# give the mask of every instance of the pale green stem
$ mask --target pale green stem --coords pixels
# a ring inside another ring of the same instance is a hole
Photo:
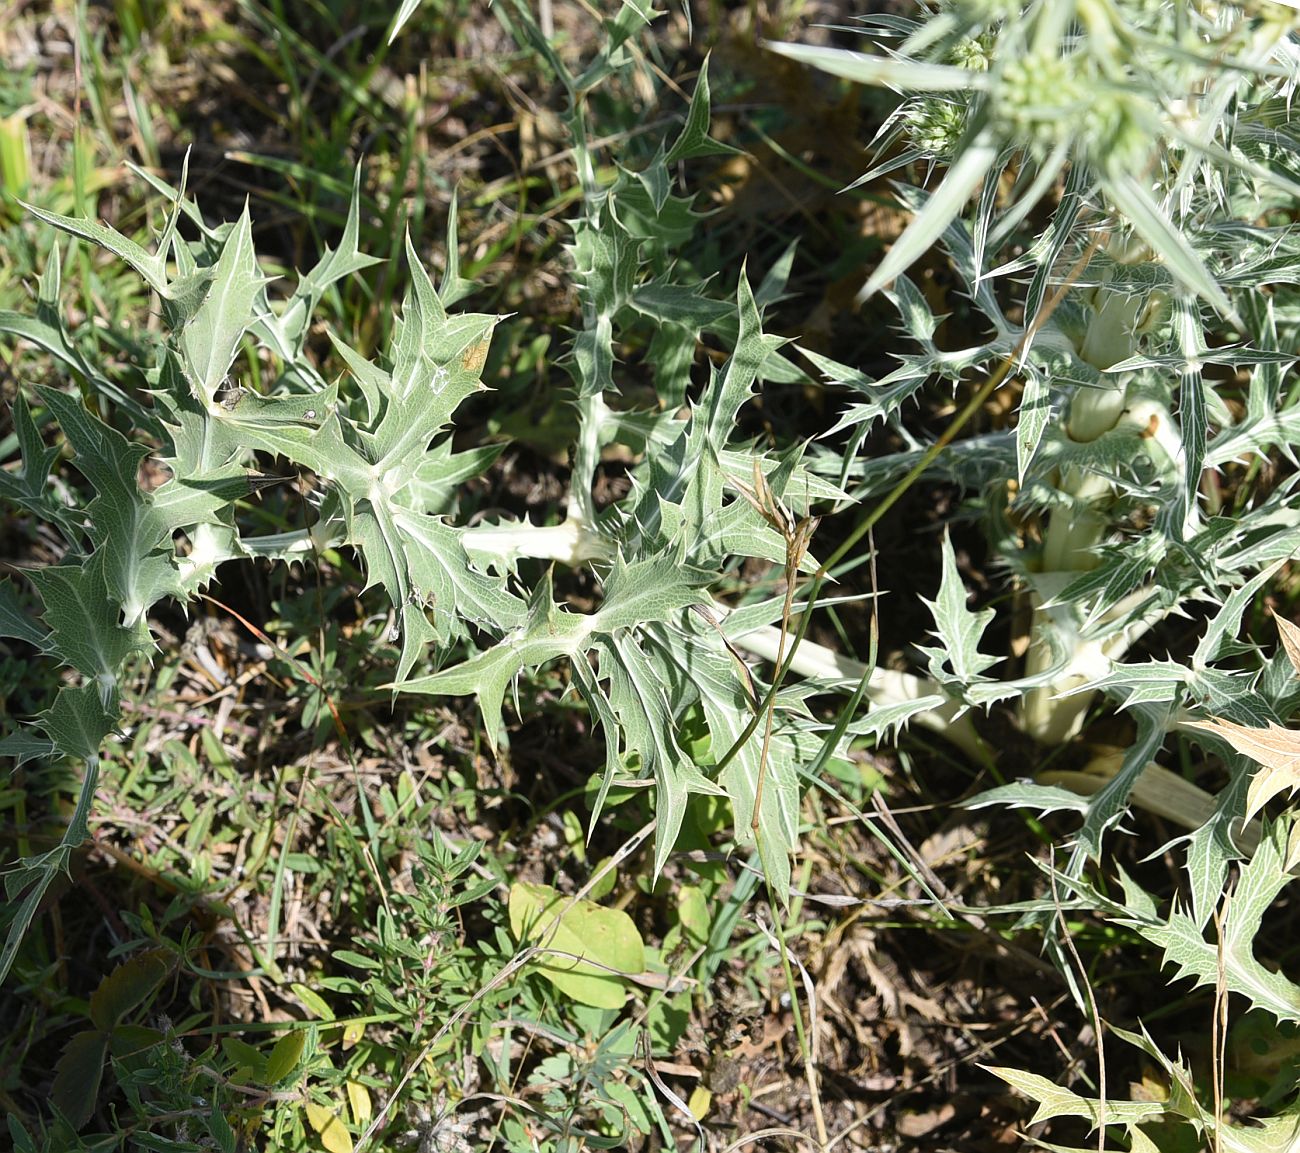
[[[1048,685],[1027,693],[1022,704],[1021,720],[1024,730],[1046,745],[1063,744],[1077,734],[1095,697],[1095,691],[1081,691],[1087,685],[1101,680],[1133,645],[1173,609],[1155,608],[1111,634],[1096,638],[1078,637],[1068,620],[1053,620],[1050,609],[1036,608],[1036,631],[1026,663],[1026,677],[1048,671],[1052,664],[1052,653],[1047,630],[1054,629],[1058,638],[1064,633],[1072,636],[1072,650],[1070,662]],[[1129,594],[1097,623],[1102,629],[1109,621],[1119,621],[1136,612],[1148,601],[1155,605],[1150,587]]]
[[[791,670],[801,676],[855,687],[868,672],[866,665],[820,644],[805,639],[789,658]],[[933,681],[907,673],[877,667],[870,670],[866,696],[877,707],[899,704],[933,695],[944,696],[943,690]],[[957,702],[948,702],[939,707],[916,714],[908,721],[937,732],[974,759],[983,759],[984,751],[969,711],[957,715],[961,707]],[[773,626],[765,626],[730,638],[737,646],[762,659],[775,662],[781,649],[781,631]],[[715,605],[715,611],[724,617],[727,611],[724,606]]]
[[[1026,676],[1035,676],[1050,669],[1063,640],[1073,648],[1064,672],[1049,684],[1027,693],[1020,708],[1023,729],[1042,743],[1062,744],[1080,731],[1093,696],[1076,690],[1104,677],[1112,662],[1099,644],[1078,638],[1070,605],[1046,609],[1036,596]],[[1113,484],[1104,476],[1073,465],[1062,472],[1058,488],[1071,499],[1069,505],[1051,513],[1044,535],[1042,571],[1045,575],[1090,572],[1099,562],[1097,551],[1109,526],[1108,509],[1114,498]],[[1079,352],[1081,359],[1104,371],[1133,354],[1139,345],[1135,331],[1142,300],[1102,287],[1090,292],[1091,318]],[[1081,388],[1072,396],[1064,434],[1074,443],[1091,443],[1125,420],[1128,382],[1126,376],[1112,376],[1103,387]]]
[[[613,547],[607,539],[575,518],[572,508],[569,519],[556,526],[537,526],[524,522],[506,525],[484,525],[466,529],[461,535],[462,545],[469,554],[485,558],[509,562],[524,557],[557,561],[573,567],[589,561],[610,561],[613,557]]]
[[[1046,573],[1073,572],[1086,572],[1096,567],[1099,561],[1096,549],[1103,539],[1109,522],[1102,510],[1114,494],[1113,487],[1107,478],[1072,466],[1061,475],[1060,486],[1076,503],[1069,507],[1053,510],[1044,536],[1042,571]]]
[[[610,411],[600,392],[578,400],[579,432],[574,454],[566,521],[582,531],[589,531],[595,523],[595,507],[592,489],[596,470],[599,463],[602,435]]]

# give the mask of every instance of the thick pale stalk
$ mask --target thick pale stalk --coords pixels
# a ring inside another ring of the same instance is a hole
[[[1026,674],[1033,677],[1050,669],[1062,647],[1071,651],[1065,671],[1048,685],[1028,692],[1022,702],[1021,723],[1027,733],[1049,746],[1064,743],[1081,731],[1093,694],[1077,692],[1083,686],[1103,677],[1111,665],[1102,645],[1079,636],[1081,621],[1074,606],[1046,607],[1036,591]],[[1077,466],[1064,470],[1057,483],[1071,503],[1051,513],[1044,535],[1041,572],[1047,577],[1088,572],[1099,564],[1097,551],[1109,527],[1107,508],[1114,498],[1114,488],[1106,477]],[[1142,300],[1101,287],[1090,292],[1091,318],[1079,351],[1080,358],[1102,371],[1134,354],[1138,345],[1135,329]],[[1074,392],[1064,427],[1065,436],[1077,444],[1092,443],[1122,422],[1128,400],[1126,376],[1111,376],[1102,387],[1080,388]]]
[[[468,529],[462,534],[462,543],[467,552],[478,558],[509,562],[524,557],[556,561],[573,567],[586,561],[612,560],[612,548],[605,538],[589,529],[578,519],[569,519],[558,526],[535,526],[526,522],[506,525],[480,526]]]
[[[866,665],[820,644],[805,640],[798,646],[790,660],[790,670],[801,676],[855,687],[869,671]],[[865,693],[875,707],[903,704],[931,695],[944,695],[938,685],[927,679],[889,669],[872,668]],[[914,715],[909,722],[936,731],[976,760],[982,760],[986,754],[968,711],[958,715],[960,707],[957,702],[949,702],[941,706]],[[781,630],[771,626],[766,626],[730,638],[735,645],[764,660],[775,661],[781,648]],[[721,616],[726,614],[725,606],[714,606]]]

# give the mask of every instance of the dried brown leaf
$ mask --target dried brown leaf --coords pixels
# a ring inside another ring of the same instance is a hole
[[[1274,616],[1278,628],[1279,636],[1286,654],[1298,676],[1300,676],[1300,628],[1285,617]]]
[[[1246,820],[1250,820],[1270,799],[1284,792],[1293,793],[1300,788],[1300,733],[1271,723],[1265,728],[1253,728],[1217,718],[1209,721],[1190,722],[1192,726],[1216,734],[1228,742],[1234,750],[1258,762],[1263,768],[1255,774],[1248,791]]]

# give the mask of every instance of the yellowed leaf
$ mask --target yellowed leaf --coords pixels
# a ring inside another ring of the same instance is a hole
[[[696,1086],[691,1093],[688,1103],[688,1109],[696,1121],[702,1121],[708,1114],[712,1101],[712,1092],[702,1084]]]
[[[1277,625],[1280,639],[1284,650],[1297,675],[1300,676],[1300,628],[1286,618],[1274,615],[1274,619]]]
[[[365,1125],[370,1121],[372,1114],[372,1106],[370,1094],[365,1086],[355,1081],[349,1080],[346,1084],[346,1091],[354,1124],[360,1127]]]
[[[1282,793],[1294,793],[1300,786],[1300,733],[1271,723],[1265,728],[1253,728],[1217,718],[1203,722],[1191,722],[1191,726],[1216,734],[1228,742],[1234,750],[1258,762],[1263,767],[1255,773],[1247,794],[1246,819],[1250,820],[1270,799]]]
[[[319,1136],[322,1145],[328,1153],[353,1153],[353,1143],[346,1127],[336,1113],[328,1107],[309,1102],[304,1107],[307,1119],[312,1128]]]
[[[477,373],[484,367],[490,347],[490,341],[481,341],[462,352],[461,365],[467,372]]]

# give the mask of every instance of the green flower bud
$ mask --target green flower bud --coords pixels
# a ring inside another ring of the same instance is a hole
[[[1072,135],[1076,129],[1080,112],[1086,105],[1079,82],[1071,67],[1071,61],[1057,55],[1031,54],[1009,60],[1003,65],[994,97],[997,117],[1012,142],[1037,155],[1045,154],[1060,141]]]
[[[933,97],[913,101],[904,113],[903,122],[907,136],[911,143],[928,158],[945,161],[952,157],[964,133],[966,125],[966,108],[963,102]]]

